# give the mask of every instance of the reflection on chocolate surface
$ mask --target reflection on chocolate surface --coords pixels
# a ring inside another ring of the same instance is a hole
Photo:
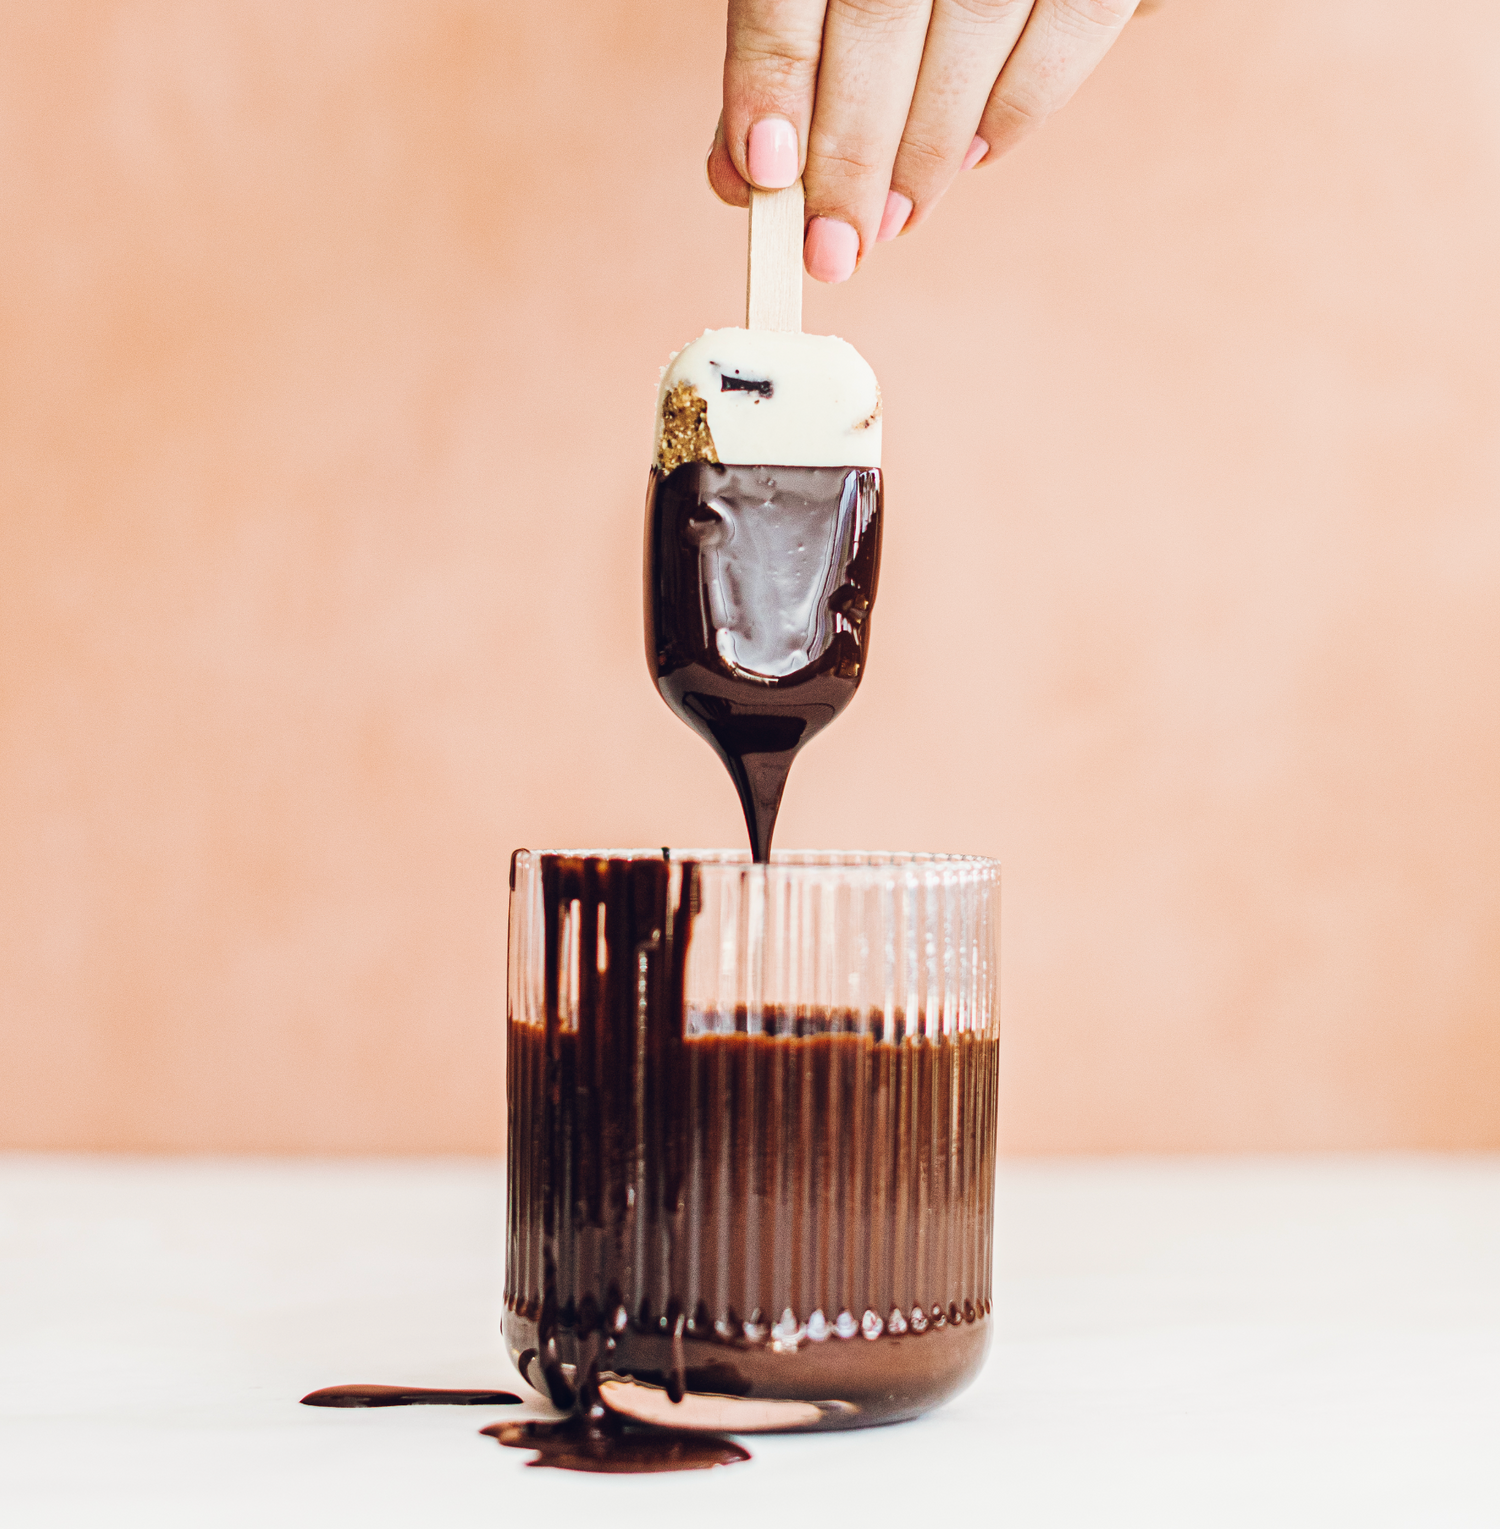
[[[797,752],[849,703],[863,675],[868,647],[868,626],[878,578],[882,503],[881,472],[872,468],[731,466],[694,461],[667,473],[653,468],[647,499],[645,604],[647,664],[661,694],[675,713],[709,742],[729,770],[739,795],[756,860],[767,860],[785,781]]]

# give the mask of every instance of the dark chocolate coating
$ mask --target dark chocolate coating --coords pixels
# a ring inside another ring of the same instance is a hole
[[[864,673],[879,567],[883,489],[879,469],[834,467],[730,466],[698,462],[652,473],[647,497],[645,595],[647,661],[652,677],[671,710],[709,742],[726,766],[739,794],[756,860],[766,862],[787,774],[798,751],[849,704]]]

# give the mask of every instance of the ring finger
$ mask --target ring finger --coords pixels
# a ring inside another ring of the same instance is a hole
[[[978,125],[995,82],[1027,24],[1034,0],[935,0],[926,45],[912,104],[891,177],[891,194],[880,236],[884,240],[920,224],[968,160]]]

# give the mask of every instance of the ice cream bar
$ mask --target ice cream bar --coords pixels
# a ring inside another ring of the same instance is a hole
[[[790,321],[800,316],[801,196],[795,187],[795,221],[771,265],[779,280],[756,287],[756,199],[774,196],[777,216],[788,210],[791,193],[752,193],[750,327],[710,330],[672,357],[661,378],[647,512],[645,605],[648,668],[668,706],[714,748],[737,786],[756,861],[766,861],[787,775],[798,750],[848,705],[863,675],[879,565],[882,508],[880,392],[873,371],[851,344],[833,337],[801,334]],[[786,265],[796,261],[795,301]]]
[[[881,457],[881,399],[874,372],[853,346],[837,337],[731,328],[709,331],[677,353],[663,373],[658,399],[655,465],[667,473],[688,462],[879,468]]]

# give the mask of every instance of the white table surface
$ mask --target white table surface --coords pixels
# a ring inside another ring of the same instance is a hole
[[[996,1342],[983,1377],[957,1400],[917,1423],[834,1436],[756,1437],[750,1465],[665,1477],[590,1477],[526,1467],[527,1456],[477,1436],[478,1427],[521,1409],[320,1410],[297,1405],[306,1390],[347,1381],[521,1388],[504,1358],[498,1335],[501,1179],[495,1164],[131,1160],[0,1156],[0,1520],[8,1529],[281,1526],[497,1526],[601,1515],[612,1525],[676,1523],[875,1524],[955,1518],[1006,1526],[1500,1526],[1500,1161],[1492,1158],[1133,1161],[1008,1165],[1002,1172]]]

